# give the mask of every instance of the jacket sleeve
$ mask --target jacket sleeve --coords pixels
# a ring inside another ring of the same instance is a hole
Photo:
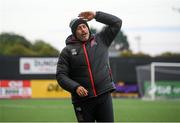
[[[70,93],[74,93],[76,89],[79,85],[78,83],[73,80],[69,77],[69,60],[68,49],[66,48],[64,48],[61,53],[58,60],[56,74],[56,78],[59,85],[64,89],[70,92]]]
[[[103,42],[104,43],[109,47],[116,36],[120,30],[122,25],[122,20],[119,18],[113,15],[102,12],[98,11],[100,12],[96,12],[96,16],[95,17],[96,21],[100,22],[106,25],[108,25],[100,32],[99,33],[99,34]]]

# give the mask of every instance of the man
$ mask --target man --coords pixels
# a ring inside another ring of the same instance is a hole
[[[115,88],[112,78],[112,75],[109,63],[108,50],[109,47],[121,28],[122,22],[118,17],[102,12],[96,12],[86,11],[79,14],[79,18],[75,19],[70,22],[70,26],[72,33],[66,40],[66,47],[62,51],[60,55],[58,60],[56,77],[58,82],[60,86],[71,93],[72,97],[72,101],[78,122],[82,122],[114,122],[113,110],[112,105],[112,100],[110,92],[116,89]],[[90,31],[87,22],[93,19],[106,25],[107,25],[102,31],[94,35]]]

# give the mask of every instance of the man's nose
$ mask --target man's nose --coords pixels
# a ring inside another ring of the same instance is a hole
[[[86,30],[86,28],[81,28],[82,32],[85,32]]]

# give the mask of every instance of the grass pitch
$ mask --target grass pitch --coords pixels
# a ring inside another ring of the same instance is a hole
[[[51,122],[76,122],[76,118],[74,112],[70,99],[15,99],[17,100],[3,99],[5,100],[0,100],[0,122],[14,122],[12,121],[21,122],[19,121],[26,122],[46,122],[44,121]],[[145,101],[138,99],[113,99],[114,113],[116,122],[176,122],[180,121],[180,100],[165,100],[149,101]]]

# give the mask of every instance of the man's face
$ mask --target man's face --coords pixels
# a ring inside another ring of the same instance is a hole
[[[88,27],[84,24],[79,24],[76,30],[76,37],[81,41],[87,41],[88,40],[90,35]]]

